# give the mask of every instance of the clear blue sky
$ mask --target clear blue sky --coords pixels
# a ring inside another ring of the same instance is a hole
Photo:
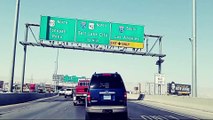
[[[191,84],[191,44],[188,39],[192,34],[192,0],[115,0],[46,0],[21,0],[19,26],[18,41],[23,41],[25,32],[25,23],[34,23],[39,24],[41,15],[55,16],[69,18],[74,18],[124,23],[145,25],[145,34],[163,35],[163,53],[167,55],[162,67],[162,73],[164,73],[166,77],[166,82],[174,81],[178,83],[182,83]],[[157,58],[151,57],[137,56],[90,52],[86,51],[67,50],[61,49],[59,57],[59,73],[64,74],[90,77],[95,72],[118,72],[122,75],[128,89],[132,89],[139,82],[153,82],[155,73],[157,73],[157,67],[155,64]],[[213,33],[213,6],[213,0],[197,0],[197,42],[198,94],[201,97],[213,97],[213,93],[209,92],[213,90],[213,85],[212,72],[213,64],[212,65],[213,58],[212,49],[213,41],[212,37]],[[10,81],[13,47],[14,42],[13,35],[13,31],[15,12],[15,0],[0,0],[0,76],[0,80]],[[28,47],[26,70],[26,82],[29,82],[32,77],[34,82],[50,82],[55,68],[55,61],[57,49],[34,47]],[[20,82],[21,80],[23,57],[23,46],[17,43],[17,50],[15,72],[15,81]],[[29,37],[29,41],[35,41],[30,33]],[[36,36],[38,39],[38,29],[34,29]]]

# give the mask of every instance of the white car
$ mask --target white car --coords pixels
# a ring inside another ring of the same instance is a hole
[[[62,89],[60,90],[59,91],[59,97],[61,95],[65,95],[65,91]]]
[[[65,98],[68,96],[70,96],[72,99],[73,95],[73,89],[69,88],[68,87],[65,91]]]

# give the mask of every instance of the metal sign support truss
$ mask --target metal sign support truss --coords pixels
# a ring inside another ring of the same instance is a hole
[[[25,76],[25,66],[26,60],[27,46],[47,47],[54,48],[72,49],[77,50],[81,50],[99,52],[114,53],[123,54],[136,55],[147,56],[158,57],[159,59],[156,63],[157,66],[158,64],[158,73],[161,73],[161,64],[163,61],[161,58],[165,57],[167,55],[163,54],[162,53],[162,36],[152,35],[146,35],[145,33],[145,44],[146,51],[142,53],[142,49],[133,48],[119,47],[103,45],[99,45],[89,44],[91,45],[80,43],[72,43],[56,41],[50,41],[44,40],[46,41],[41,40],[37,40],[31,28],[31,26],[35,27],[39,27],[41,25],[35,24],[27,24],[29,23],[25,24],[26,30],[25,36],[25,40],[23,41],[19,41],[20,44],[24,46],[24,53],[23,66],[22,79],[21,90],[23,93],[23,88]],[[29,42],[28,39],[28,32],[29,28],[36,42]],[[152,53],[153,48],[155,47],[158,42],[159,44],[159,52],[157,53]],[[149,50],[149,38],[153,38],[156,39],[154,43]]]

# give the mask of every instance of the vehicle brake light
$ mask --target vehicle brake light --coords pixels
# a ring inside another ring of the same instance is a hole
[[[124,92],[124,99],[127,100],[127,94],[128,93]]]
[[[111,76],[111,74],[101,74],[104,76]]]
[[[88,92],[87,97],[87,101],[90,102],[91,100],[90,92]]]

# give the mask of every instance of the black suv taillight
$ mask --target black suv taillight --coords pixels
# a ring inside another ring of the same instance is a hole
[[[124,92],[124,100],[127,101],[127,92]]]
[[[87,96],[87,100],[89,104],[91,101],[90,91],[89,93],[88,91]]]

